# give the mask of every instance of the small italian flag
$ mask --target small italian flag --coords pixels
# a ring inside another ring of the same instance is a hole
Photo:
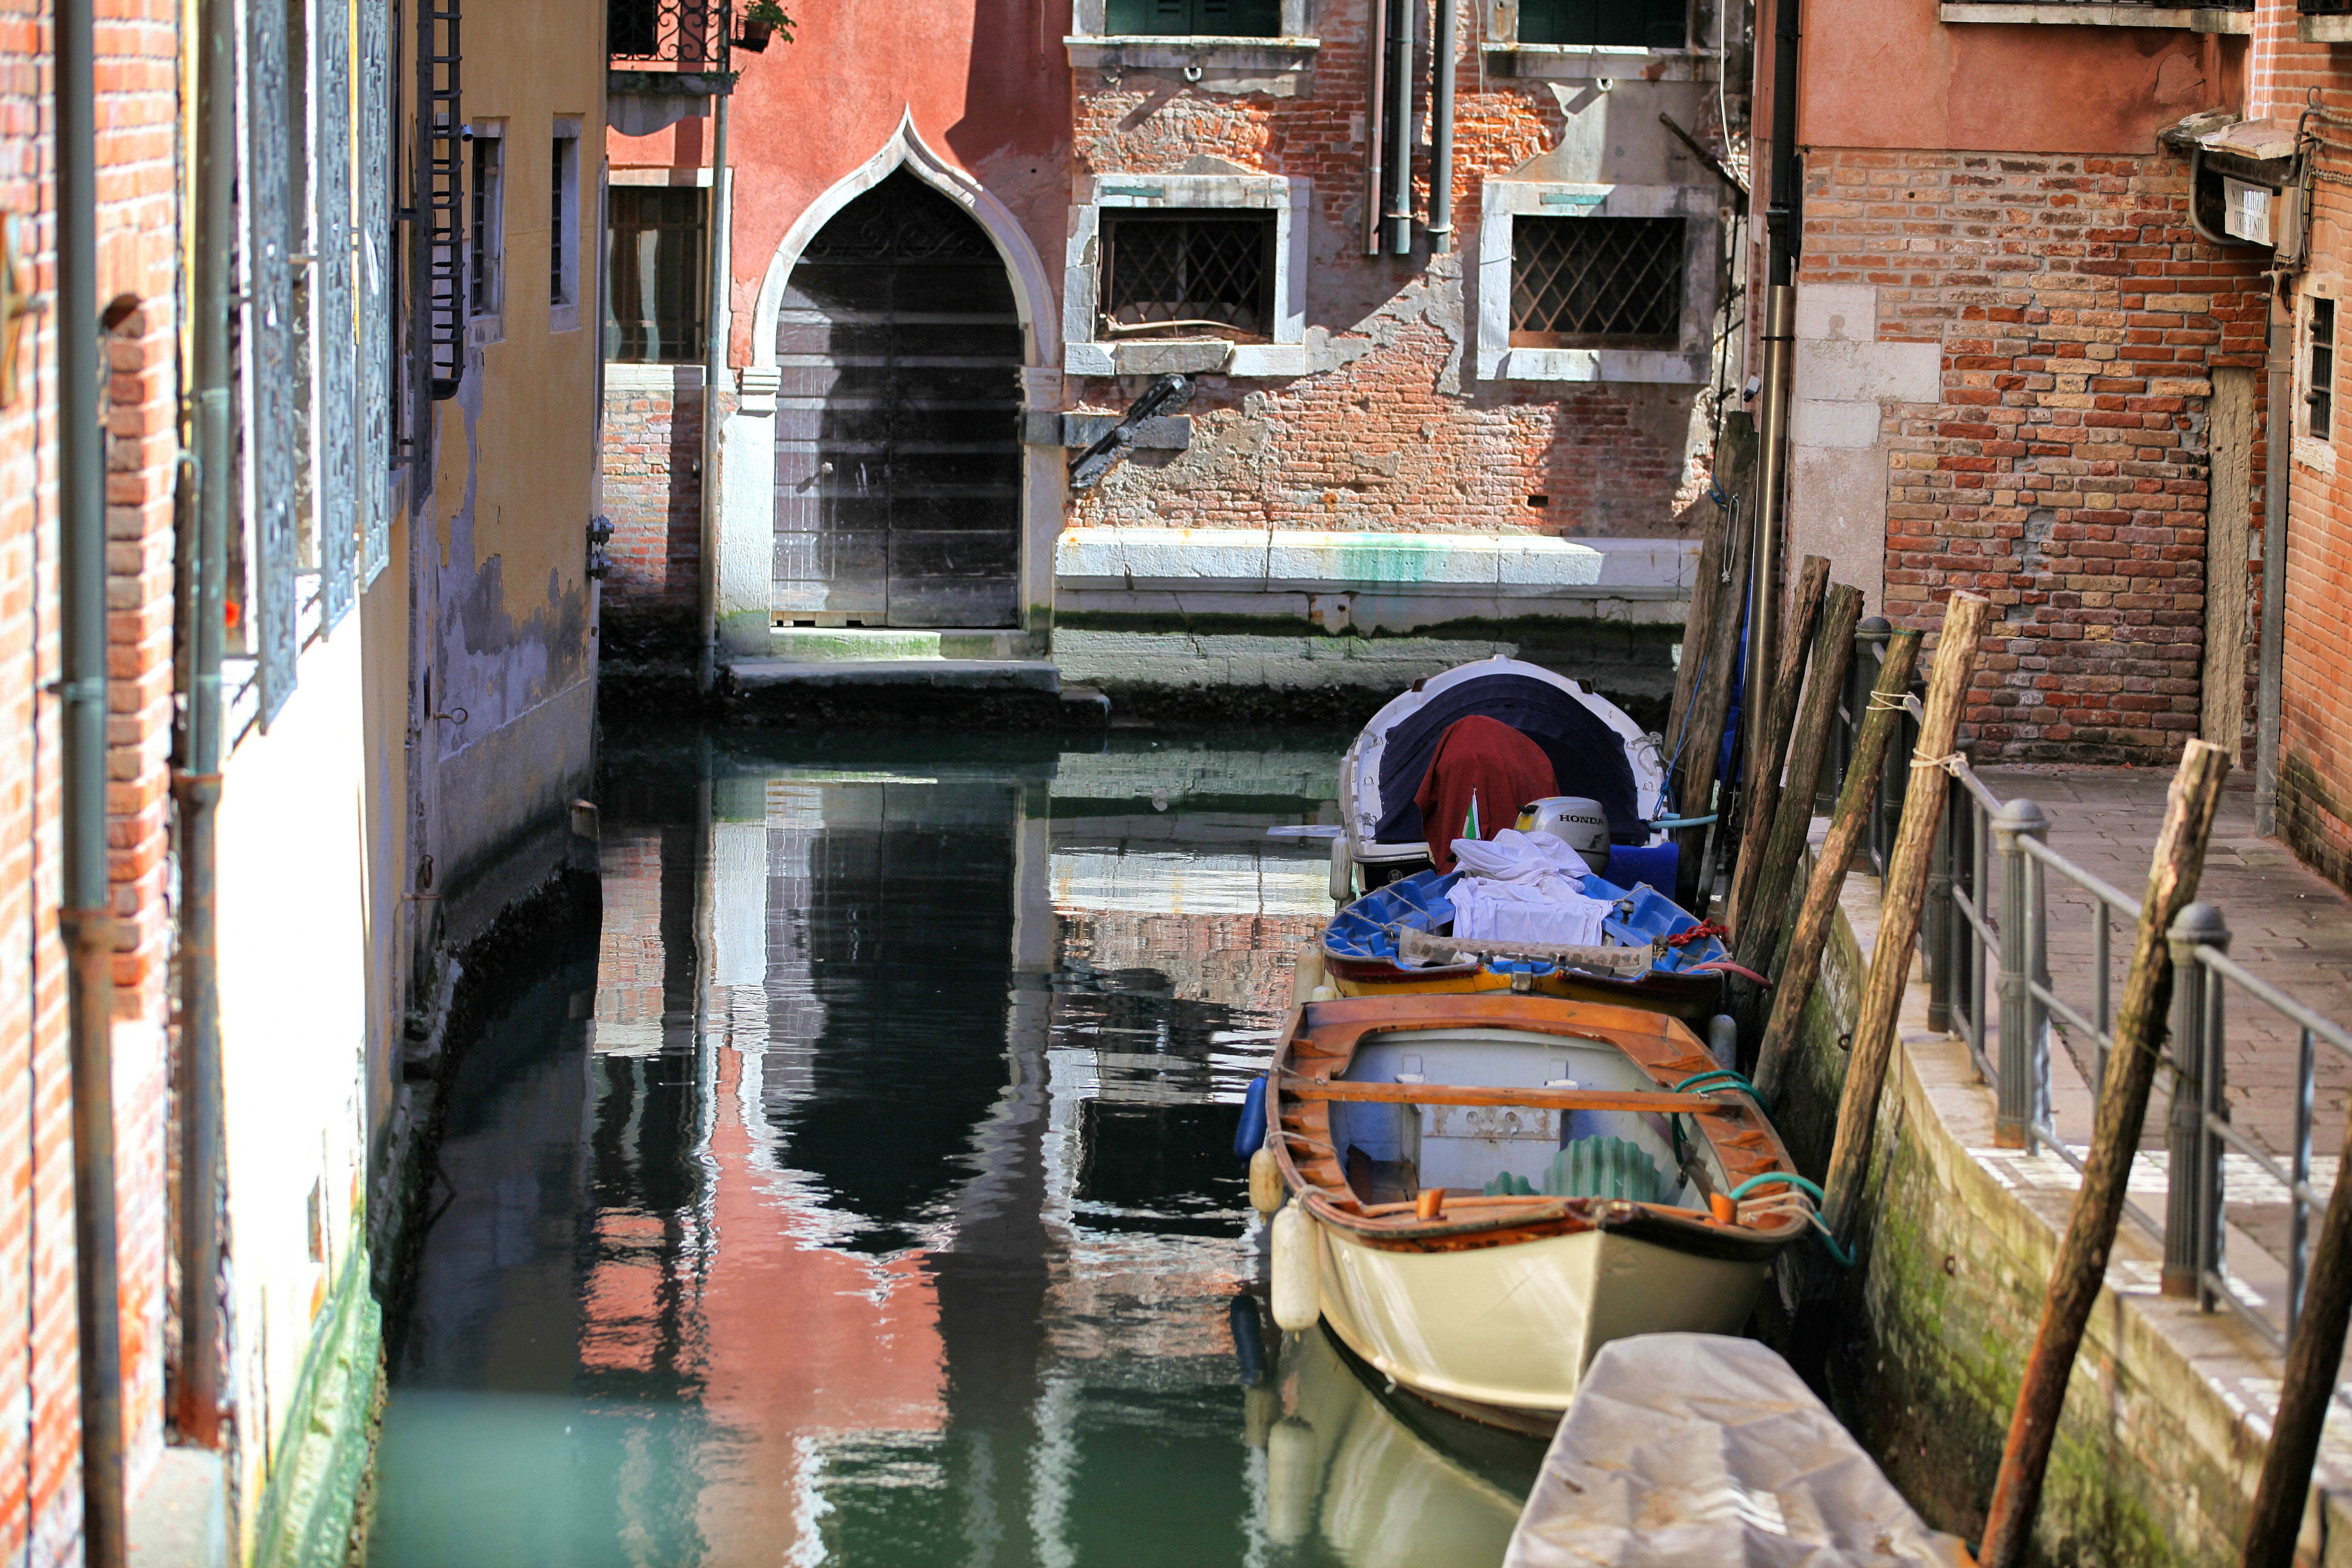
[[[1479,839],[1484,836],[1480,833],[1477,795],[1474,792],[1472,795],[1460,837],[1475,840]]]

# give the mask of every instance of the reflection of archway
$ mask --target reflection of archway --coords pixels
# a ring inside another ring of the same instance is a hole
[[[778,372],[772,614],[780,620],[908,626],[1011,626],[1019,621],[1023,460],[1020,424],[1024,335],[1015,291],[992,239],[962,205],[901,167],[840,209],[801,251],[776,311],[773,341]]]

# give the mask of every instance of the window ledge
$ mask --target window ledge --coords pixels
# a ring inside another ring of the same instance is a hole
[[[2075,4],[2019,3],[2015,0],[1943,0],[1939,6],[1940,20],[1948,24],[1987,24],[2084,26],[2180,29],[2198,33],[2252,35],[2254,12],[2200,6],[2166,6],[2104,0]]]
[[[1625,47],[1522,44],[1507,40],[1489,40],[1482,46],[1496,74],[1532,79],[1587,80],[1607,79],[1655,81],[1714,80],[1719,73],[1719,51],[1706,49],[1645,49]]]
[[[2336,43],[2352,42],[2352,15],[2305,16],[2298,16],[2298,41],[2308,43]]]
[[[1072,376],[1111,377],[1170,374],[1224,375],[1236,378],[1295,377],[1307,374],[1306,348],[1300,343],[1242,344],[1221,339],[1166,340],[1122,342],[1071,342],[1065,344],[1065,372]]]
[[[1322,43],[1318,37],[1131,36],[1068,36],[1064,40],[1072,67],[1118,73],[1127,70],[1197,69],[1202,74],[1197,85],[1207,90],[1233,92],[1265,91],[1289,97],[1295,90],[1295,78],[1312,63]],[[1271,77],[1279,86],[1259,85]]]
[[[1703,352],[1695,353],[1666,350],[1564,349],[1513,346],[1504,351],[1499,363],[1485,379],[1505,381],[1640,383],[1667,384],[1705,384],[1709,379],[1708,356]]]

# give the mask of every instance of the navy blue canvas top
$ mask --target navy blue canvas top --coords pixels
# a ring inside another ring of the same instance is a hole
[[[1415,797],[1445,729],[1465,717],[1482,716],[1502,722],[1532,740],[1552,763],[1558,795],[1591,798],[1601,804],[1614,842],[1640,844],[1650,837],[1640,815],[1636,784],[1622,737],[1571,693],[1531,677],[1502,673],[1462,683],[1435,695],[1387,732],[1379,781],[1381,813],[1373,838],[1385,844],[1422,842],[1425,838]]]

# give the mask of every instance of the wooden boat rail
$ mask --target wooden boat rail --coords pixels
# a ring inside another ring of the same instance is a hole
[[[1279,1083],[1280,1092],[1292,1100],[1428,1105],[1489,1106],[1553,1110],[1628,1110],[1669,1114],[1738,1116],[1747,1109],[1740,1101],[1712,1098],[1705,1094],[1630,1090],[1589,1090],[1580,1089],[1364,1082],[1286,1075]]]

